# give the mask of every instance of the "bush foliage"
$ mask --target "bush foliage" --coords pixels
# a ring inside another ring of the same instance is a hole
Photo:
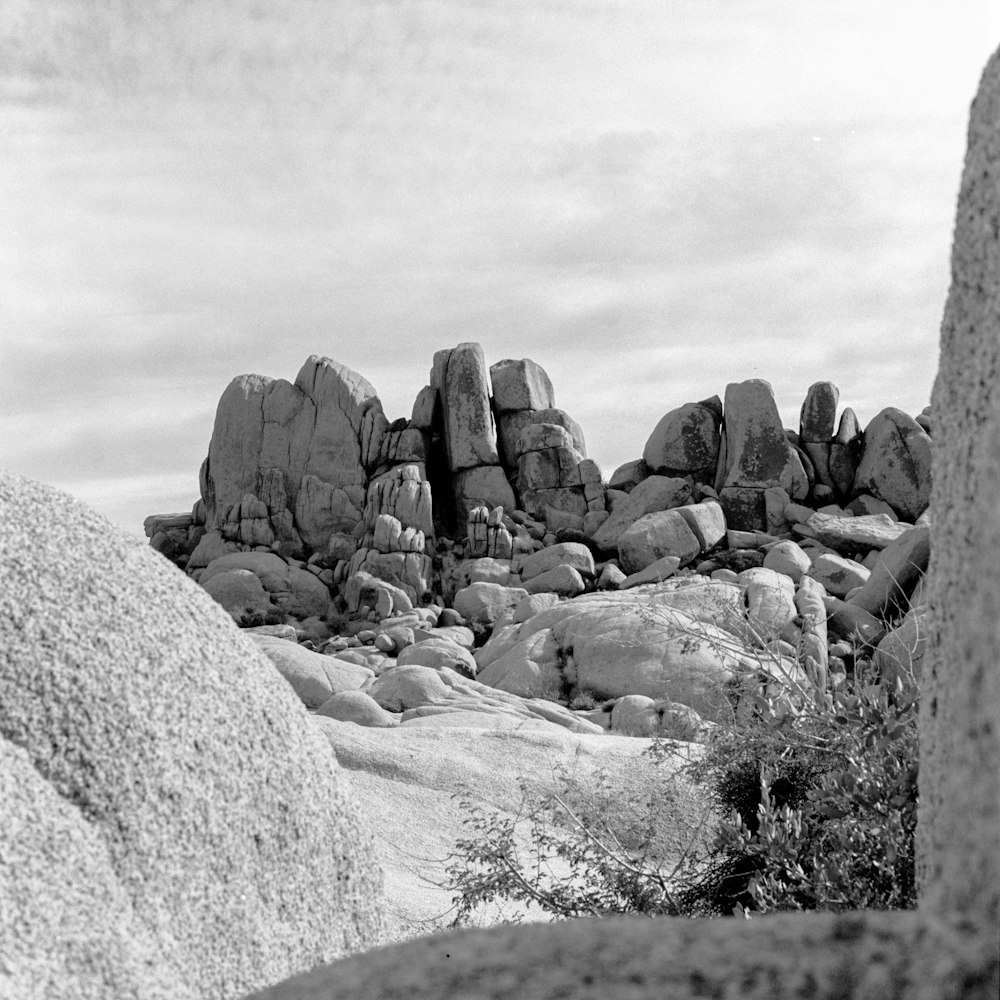
[[[780,692],[751,694],[752,711],[735,713],[731,724],[714,728],[703,753],[686,763],[681,773],[701,785],[712,808],[714,837],[692,829],[687,849],[668,868],[651,848],[653,837],[624,836],[594,790],[564,776],[560,792],[537,796],[524,787],[521,813],[516,817],[495,814],[463,797],[467,835],[457,844],[446,869],[455,904],[455,924],[466,922],[481,903],[506,899],[533,905],[556,917],[628,913],[700,916],[762,913],[785,910],[901,909],[915,906],[914,847],[917,792],[917,731],[915,687],[887,689],[862,663],[837,686],[807,705],[794,708]],[[672,741],[655,740],[647,751],[660,763],[678,751]],[[665,786],[652,794],[670,794]]]

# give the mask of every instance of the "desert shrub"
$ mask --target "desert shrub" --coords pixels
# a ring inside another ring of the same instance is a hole
[[[908,908],[915,905],[914,850],[917,792],[917,742],[916,697],[898,685],[891,691],[870,675],[856,673],[822,697],[791,711],[788,698],[778,691],[750,696],[753,711],[734,713],[731,723],[714,728],[704,752],[685,767],[685,775],[700,784],[717,819],[714,841],[707,847],[694,835],[678,862],[665,871],[647,839],[626,839],[615,830],[614,816],[578,784],[565,777],[560,793],[534,797],[524,787],[521,815],[506,818],[463,799],[468,834],[456,846],[447,868],[458,924],[482,902],[505,899],[534,904],[555,917],[624,913],[687,915],[745,915],[782,910],[845,910],[867,908]],[[674,742],[658,739],[647,751],[660,762],[677,751]],[[527,825],[528,852],[518,849],[518,824]]]
[[[469,922],[480,905],[505,900],[532,905],[557,918],[633,913],[652,915],[682,913],[673,893],[676,884],[685,882],[698,861],[707,813],[684,832],[687,839],[678,859],[665,871],[655,825],[656,801],[673,795],[671,788],[651,787],[647,801],[624,814],[612,789],[614,778],[603,772],[585,781],[563,771],[558,774],[558,791],[538,793],[521,783],[521,811],[515,816],[504,815],[475,802],[467,792],[455,797],[464,815],[465,836],[459,839],[446,863],[447,887],[453,891],[454,927]],[[661,761],[671,752],[663,747]]]
[[[704,756],[690,768],[723,816],[713,849],[693,883],[684,889],[683,904],[693,912],[709,913],[910,908],[915,905],[914,846],[917,797],[917,723],[915,694],[889,689],[865,675],[857,675],[835,690],[826,704],[793,715],[774,711],[773,701],[762,700],[756,715],[745,722],[716,730]]]
[[[568,700],[568,706],[571,710],[578,711],[588,711],[596,709],[602,705],[603,701],[598,699],[594,693],[584,688],[573,688]]]

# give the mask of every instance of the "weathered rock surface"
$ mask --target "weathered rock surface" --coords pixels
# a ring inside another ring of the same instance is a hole
[[[813,562],[808,574],[820,583],[829,594],[843,598],[856,588],[862,587],[871,574],[867,569],[854,561],[833,553],[821,553]]]
[[[279,556],[268,552],[237,552],[217,558],[206,567],[199,578],[199,583],[213,594],[224,598],[220,603],[229,610],[226,600],[233,601],[232,571],[248,571],[257,577],[271,604],[283,614],[302,619],[325,614],[329,609],[331,597],[329,589],[317,576],[303,568],[301,564],[290,563]],[[226,575],[225,591],[218,583],[211,586],[219,575]]]
[[[475,583],[457,592],[454,601],[454,608],[467,620],[485,624],[493,624],[503,617],[505,613],[512,611],[528,593],[525,589],[518,587],[507,587],[491,583]]]
[[[931,537],[929,528],[918,526],[910,528],[882,550],[867,581],[863,585],[861,591],[852,596],[851,603],[877,617],[891,617],[907,609],[909,598],[926,571],[929,565]]]
[[[799,537],[812,538],[839,551],[850,553],[862,548],[871,549],[883,549],[913,526],[902,522],[883,513],[857,516],[842,516],[818,512],[808,512],[805,522],[795,521],[792,528]],[[789,505],[786,509],[802,510],[798,505]]]
[[[548,409],[555,406],[553,386],[548,375],[540,365],[529,359],[514,360],[506,359],[491,366],[489,371],[494,395],[494,404],[498,413],[515,411]]]
[[[435,352],[430,383],[439,390],[442,407],[448,462],[453,473],[485,466],[498,466],[500,461],[496,443],[496,433],[490,402],[490,383],[482,347],[474,343],[463,343],[454,348]]]
[[[655,512],[642,516],[626,529],[618,538],[618,552],[620,564],[623,570],[630,574],[638,572],[665,556],[676,556],[681,566],[689,563],[701,552],[701,545],[683,516],[676,509]]]
[[[260,634],[250,635],[251,639],[285,679],[306,707],[310,709],[317,709],[333,695],[344,691],[360,689],[375,676],[371,670],[335,657],[312,652],[293,641]]]
[[[201,484],[209,531],[225,523],[232,508],[248,497],[259,498],[269,518],[281,519],[283,512],[294,512],[294,529],[306,544],[319,548],[333,530],[351,530],[359,519],[369,470],[377,459],[381,436],[387,424],[374,389],[364,378],[330,359],[313,356],[304,364],[294,383],[249,374],[233,380],[220,400]]]
[[[903,520],[913,522],[927,509],[930,500],[931,456],[930,436],[911,417],[896,408],[887,407],[874,417],[864,431],[864,449],[855,475],[853,493],[870,493],[889,504]]]
[[[684,704],[712,722],[727,718],[732,708],[727,699],[727,685],[736,672],[758,670],[760,657],[744,645],[742,633],[729,631],[717,622],[730,623],[740,619],[742,604],[741,589],[704,581],[660,586],[646,593],[639,591],[618,595],[591,595],[564,602],[496,635],[477,653],[482,683],[502,685],[507,691],[531,692],[543,697],[563,687],[588,692],[601,699],[640,694]]]
[[[452,639],[444,636],[431,636],[404,648],[397,656],[397,666],[415,665],[432,667],[436,669],[449,669],[473,679],[476,677],[477,665],[475,658],[469,650]]]
[[[399,715],[385,710],[368,694],[359,690],[346,690],[333,695],[317,709],[316,715],[344,722],[350,722],[360,726],[381,728],[399,725]]]
[[[524,723],[536,723],[545,728],[555,728],[577,733],[597,733],[599,729],[558,704],[538,699],[524,699],[463,677],[452,669],[412,665],[398,665],[385,671],[372,684],[367,692],[386,711],[402,713],[401,725],[405,726],[416,714],[446,714],[454,712],[472,712],[488,718],[486,724],[500,724],[511,719]]]
[[[620,535],[639,518],[646,514],[681,506],[690,502],[691,496],[690,484],[683,478],[656,476],[648,477],[634,487],[630,493],[615,504],[609,517],[593,535],[594,543],[604,550],[613,550],[617,545]]]
[[[656,425],[645,445],[642,459],[648,469],[653,472],[669,476],[692,474],[698,481],[709,482],[713,479],[720,446],[720,428],[723,412],[722,401],[716,396],[702,402],[685,404],[666,413]]]
[[[551,593],[567,597],[574,597],[584,592],[586,588],[586,583],[579,570],[570,565],[558,565],[535,576],[523,584],[524,589],[530,594]]]
[[[649,741],[606,735],[594,726],[595,734],[576,734],[550,727],[546,729],[453,728],[374,730],[317,720],[318,727],[333,747],[341,766],[349,771],[356,798],[381,820],[377,858],[385,870],[389,919],[393,935],[408,936],[439,930],[450,920],[451,894],[444,888],[444,859],[459,837],[468,835],[454,797],[459,794],[479,806],[512,819],[522,809],[522,785],[537,796],[561,790],[561,775],[566,774],[583,788],[595,787],[601,774],[613,776],[609,814],[626,820],[635,813],[635,804],[647,801],[650,781],[673,793],[656,797],[654,854],[670,862],[684,849],[685,837],[695,831],[704,807],[672,761],[658,766],[642,754]],[[487,908],[478,917],[489,922],[520,915],[536,920],[545,918],[538,912],[510,904],[502,909]],[[516,836],[521,851],[531,848],[523,831]],[[618,831],[629,841],[628,821]],[[682,754],[698,750],[677,747]]]
[[[725,401],[726,467],[722,481],[724,487],[764,489],[773,486],[781,486],[794,499],[803,499],[808,491],[808,481],[800,459],[784,433],[770,384],[760,378],[727,385]]]
[[[595,565],[593,555],[588,547],[579,543],[563,542],[548,546],[521,560],[518,564],[518,571],[521,578],[525,582],[560,565],[569,566],[590,577],[595,576]]]
[[[18,998],[40,996],[33,984],[55,984],[46,996],[109,996],[94,978],[106,974],[122,988],[160,973],[175,996],[237,997],[315,964],[381,940],[381,878],[370,859],[371,838],[328,749],[308,728],[304,711],[283,679],[209,596],[151,551],[62,493],[7,473],[0,480],[0,563],[6,583],[0,599],[0,743],[19,746],[11,765],[17,788],[35,788],[40,804],[57,794],[64,805],[11,852],[0,849],[0,882],[20,884],[33,871],[56,864],[32,890],[2,895],[0,938],[4,941],[0,989],[15,976]],[[52,877],[59,872],[94,875],[93,894],[67,884],[61,910],[40,915],[38,907],[53,894]],[[1,839],[31,814],[6,808]],[[75,841],[52,854],[56,830],[74,831]],[[25,855],[37,859],[13,876],[8,865]]]
[[[24,749],[0,738],[0,800],[3,804],[3,822],[0,837],[0,933],[4,942],[0,994],[7,1000],[47,1000],[53,996],[73,1000],[106,1000],[109,996],[140,997],[144,1000],[193,1000],[202,995],[195,984],[183,982],[161,943],[135,911],[131,897],[116,873],[108,843],[77,806],[63,798],[35,767]]]

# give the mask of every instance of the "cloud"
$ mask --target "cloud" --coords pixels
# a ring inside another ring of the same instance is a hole
[[[767,5],[639,0],[626,12],[613,0],[513,2],[509,4],[320,2],[239,4],[151,1],[127,20],[121,4],[30,4],[16,7],[27,44],[0,52],[5,94],[33,92],[34,104],[1,97],[11,140],[0,159],[0,257],[14,263],[0,275],[5,325],[0,383],[0,418],[7,461],[44,478],[53,477],[123,511],[123,489],[165,508],[149,496],[156,482],[195,482],[218,397],[232,376],[249,371],[292,379],[309,353],[326,354],[359,371],[379,390],[390,417],[407,415],[438,348],[478,339],[488,358],[533,357],[550,370],[560,404],[582,423],[593,453],[607,470],[639,453],[649,431],[665,410],[750,375],[770,378],[789,424],[810,382],[831,377],[860,412],[892,402],[912,410],[924,405],[936,362],[936,335],[948,279],[947,255],[968,102],[987,51],[986,0],[959,18],[928,0],[880,5],[779,0]]]

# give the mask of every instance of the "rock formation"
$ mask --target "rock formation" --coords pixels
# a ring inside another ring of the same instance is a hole
[[[435,355],[428,385],[417,394],[410,419],[389,422],[370,383],[329,359],[311,357],[293,383],[241,376],[223,393],[202,477],[202,494],[189,515],[153,516],[146,523],[152,545],[187,571],[244,627],[287,625],[298,640],[361,671],[342,690],[316,665],[291,669],[270,643],[275,663],[313,711],[335,695],[352,695],[336,712],[357,710],[375,726],[387,725],[384,699],[362,710],[356,698],[392,686],[381,678],[405,666],[445,670],[523,698],[606,701],[605,729],[628,715],[611,702],[642,697],[710,722],[735,708],[734,678],[765,658],[770,675],[823,690],[834,673],[873,658],[876,646],[922,602],[919,586],[928,563],[929,423],[886,408],[862,434],[849,408],[837,423],[838,389],[827,381],[811,386],[802,405],[798,432],[782,428],[771,387],[760,379],[727,385],[724,395],[673,408],[655,425],[640,459],[618,469],[607,484],[587,454],[580,426],[556,406],[551,379],[528,358],[488,364],[479,344],[463,343]],[[685,586],[719,613],[637,620],[653,591],[661,605],[675,601]],[[425,700],[407,705],[444,725],[457,697],[417,686]],[[889,650],[902,648],[888,639],[877,661],[895,680]],[[458,640],[465,657],[448,653],[455,627],[466,631]],[[828,649],[845,641],[852,651],[846,658]],[[531,595],[563,604],[525,604]],[[545,724],[566,727],[550,713]]]

